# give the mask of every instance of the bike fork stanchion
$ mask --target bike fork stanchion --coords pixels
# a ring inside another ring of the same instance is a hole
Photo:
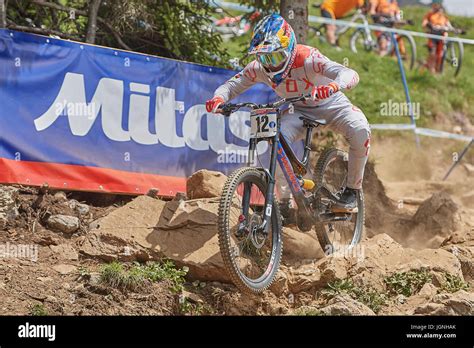
[[[395,33],[391,32],[391,37],[395,50],[397,57],[400,72],[406,98],[406,101],[408,104],[409,115],[411,119],[411,123],[414,128],[416,144],[417,148],[421,147],[418,135],[416,132],[416,124],[415,117],[413,111],[413,106],[412,104],[407,81],[405,71],[403,64],[402,59],[399,48],[397,39],[396,38]]]
[[[474,137],[469,144],[464,148],[461,154],[457,160],[457,161],[454,162],[446,174],[443,179],[443,181],[445,181],[458,163],[460,163],[460,162],[471,146],[474,142]]]

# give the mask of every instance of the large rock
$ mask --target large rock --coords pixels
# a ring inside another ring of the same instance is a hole
[[[288,287],[288,278],[286,270],[284,266],[282,265],[277,273],[273,282],[269,289],[277,296],[280,296],[284,294],[288,293],[289,288]]]
[[[321,282],[321,272],[318,267],[315,266],[315,264],[307,264],[299,267],[295,269],[289,269],[288,285],[289,291],[294,294],[304,291],[310,290],[310,289],[318,286]]]
[[[368,306],[355,300],[346,294],[338,295],[328,301],[328,305],[320,309],[320,312],[326,315],[353,315],[370,316],[375,314]]]
[[[312,289],[320,289],[326,287],[328,283],[344,279],[348,277],[348,273],[347,271],[350,267],[350,260],[344,257],[338,256],[329,256],[331,257],[326,257],[310,264],[306,264],[293,269],[293,268],[289,270],[289,284],[288,284],[290,292],[295,293]]]
[[[441,191],[432,195],[431,197],[422,203],[413,217],[413,221],[415,224],[423,226],[424,230],[428,231],[432,234],[439,234],[445,236],[454,231],[459,227],[460,217],[458,211],[458,206],[446,192]]]
[[[219,198],[213,198],[189,200],[175,200],[166,202],[146,196],[139,196],[124,206],[115,210],[108,215],[94,222],[94,227],[79,243],[79,250],[83,255],[99,258],[106,261],[118,260],[150,260],[164,257],[173,260],[178,266],[187,266],[189,270],[189,277],[194,279],[230,282],[230,278],[224,266],[220,253],[217,232],[217,223]],[[315,237],[289,229],[284,229],[284,260],[288,262],[319,259],[324,255]],[[287,287],[286,280],[282,279],[280,283],[274,287],[276,293],[286,292]]]
[[[218,199],[203,199],[168,203],[163,212],[162,218],[157,227],[147,238],[147,242],[166,257],[174,260],[179,264],[184,264],[189,267],[189,274],[191,278],[229,282],[230,279],[224,267],[219,248],[217,232],[217,221]]]
[[[14,187],[8,186],[0,186],[0,228],[4,228],[7,224],[14,220],[18,215],[18,201],[17,203],[18,195],[18,189]]]
[[[316,237],[308,233],[304,233],[285,227],[283,229],[283,261],[292,263],[310,260],[317,260],[325,257],[324,253]]]
[[[52,215],[47,219],[47,223],[48,227],[56,231],[62,232],[68,234],[73,233],[79,229],[80,223],[79,219],[74,216],[65,215],[61,214],[55,214],[57,215]]]
[[[432,302],[420,306],[414,309],[414,314],[431,315],[474,315],[474,293],[461,290],[454,293],[443,293],[435,296]]]
[[[217,219],[218,199],[210,199],[166,202],[146,196],[139,196],[124,206],[117,209],[97,222],[98,227],[90,232],[82,242],[79,249],[82,254],[103,259],[109,261],[116,259],[125,260],[145,260],[165,258],[171,259],[179,266],[187,266],[189,270],[188,274],[191,279],[210,280],[225,282],[231,282],[224,267],[220,254],[217,236]]]
[[[216,197],[221,195],[223,187],[227,179],[225,175],[220,172],[215,171],[203,170],[199,170],[192,175],[187,179],[186,188],[187,195],[189,199],[208,198]]]
[[[163,208],[163,210],[157,225],[158,228],[166,230],[172,230],[187,227],[202,226],[217,227],[217,222],[218,206],[219,200],[215,198],[211,199],[200,199],[184,201],[169,201]]]

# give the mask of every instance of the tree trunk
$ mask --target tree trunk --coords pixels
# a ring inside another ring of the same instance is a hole
[[[6,28],[7,24],[6,19],[6,5],[5,0],[0,0],[0,28]]]
[[[86,42],[89,43],[94,44],[95,42],[97,27],[97,23],[98,11],[100,6],[101,0],[91,0],[89,5],[88,20],[87,29]]]
[[[308,30],[308,0],[280,0],[280,13],[289,23],[292,27],[295,33],[297,39],[297,43],[301,44],[305,42]]]

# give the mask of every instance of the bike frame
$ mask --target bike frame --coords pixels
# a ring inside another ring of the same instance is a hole
[[[305,100],[311,96],[301,96],[283,99],[271,104],[259,105],[254,103],[226,104],[220,109],[221,113],[227,116],[244,106],[252,109],[250,117],[258,115],[276,113],[277,124],[276,131],[272,136],[251,138],[249,144],[248,167],[254,166],[254,159],[257,146],[260,141],[267,141],[271,145],[270,154],[270,164],[268,169],[262,168],[265,173],[268,183],[265,194],[264,209],[264,216],[262,224],[257,229],[268,235],[268,228],[272,214],[274,199],[274,195],[276,172],[276,164],[278,162],[289,185],[298,208],[298,217],[303,223],[310,222],[312,223],[341,220],[346,218],[337,216],[337,213],[326,213],[314,215],[314,210],[312,206],[315,196],[324,196],[334,201],[339,199],[323,185],[312,192],[312,196],[306,196],[300,180],[307,172],[307,167],[308,166],[311,149],[312,130],[320,125],[319,124],[303,119],[303,126],[307,128],[303,158],[299,160],[285,138],[281,133],[281,117],[282,113],[280,107],[287,103],[292,103]],[[251,197],[251,183],[245,183],[242,198],[242,213],[244,217],[248,216]]]
[[[304,150],[303,159],[300,161],[287,141],[281,133],[280,129],[281,125],[281,113],[279,109],[273,109],[277,114],[277,132],[272,138],[250,139],[249,150],[249,164],[253,162],[255,150],[259,141],[268,141],[271,145],[271,150],[270,165],[267,173],[269,180],[265,196],[265,208],[264,221],[260,227],[267,233],[273,207],[276,171],[276,163],[278,162],[288,183],[300,213],[306,218],[313,219],[308,198],[305,195],[298,176],[301,177],[307,173],[306,167],[309,161],[311,149],[310,145],[312,137],[312,131],[315,126],[304,123],[307,130]],[[248,186],[244,188],[243,201],[243,213],[247,216],[250,200],[250,191]]]

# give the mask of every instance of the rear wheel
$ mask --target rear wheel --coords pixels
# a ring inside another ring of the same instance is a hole
[[[462,42],[449,42],[441,60],[440,73],[445,69],[448,70],[456,77],[459,73],[461,68],[464,52],[464,47]]]
[[[318,239],[326,255],[340,251],[342,252],[355,246],[361,239],[363,231],[364,219],[364,198],[362,189],[358,192],[357,203],[357,213],[352,213],[347,215],[348,219],[345,221],[335,221],[328,223],[317,223],[315,227]],[[348,154],[342,150],[334,149],[328,149],[323,151],[316,165],[315,176],[314,180],[318,187],[325,186],[332,194],[339,195],[346,188],[348,169]]]
[[[263,222],[264,214],[265,193],[268,185],[265,172],[256,168],[241,168],[230,175],[225,184],[219,205],[218,230],[219,245],[224,264],[233,282],[241,291],[249,293],[260,293],[270,286],[279,267],[282,252],[281,219],[278,204],[274,198],[270,222],[267,235],[259,228]]]

